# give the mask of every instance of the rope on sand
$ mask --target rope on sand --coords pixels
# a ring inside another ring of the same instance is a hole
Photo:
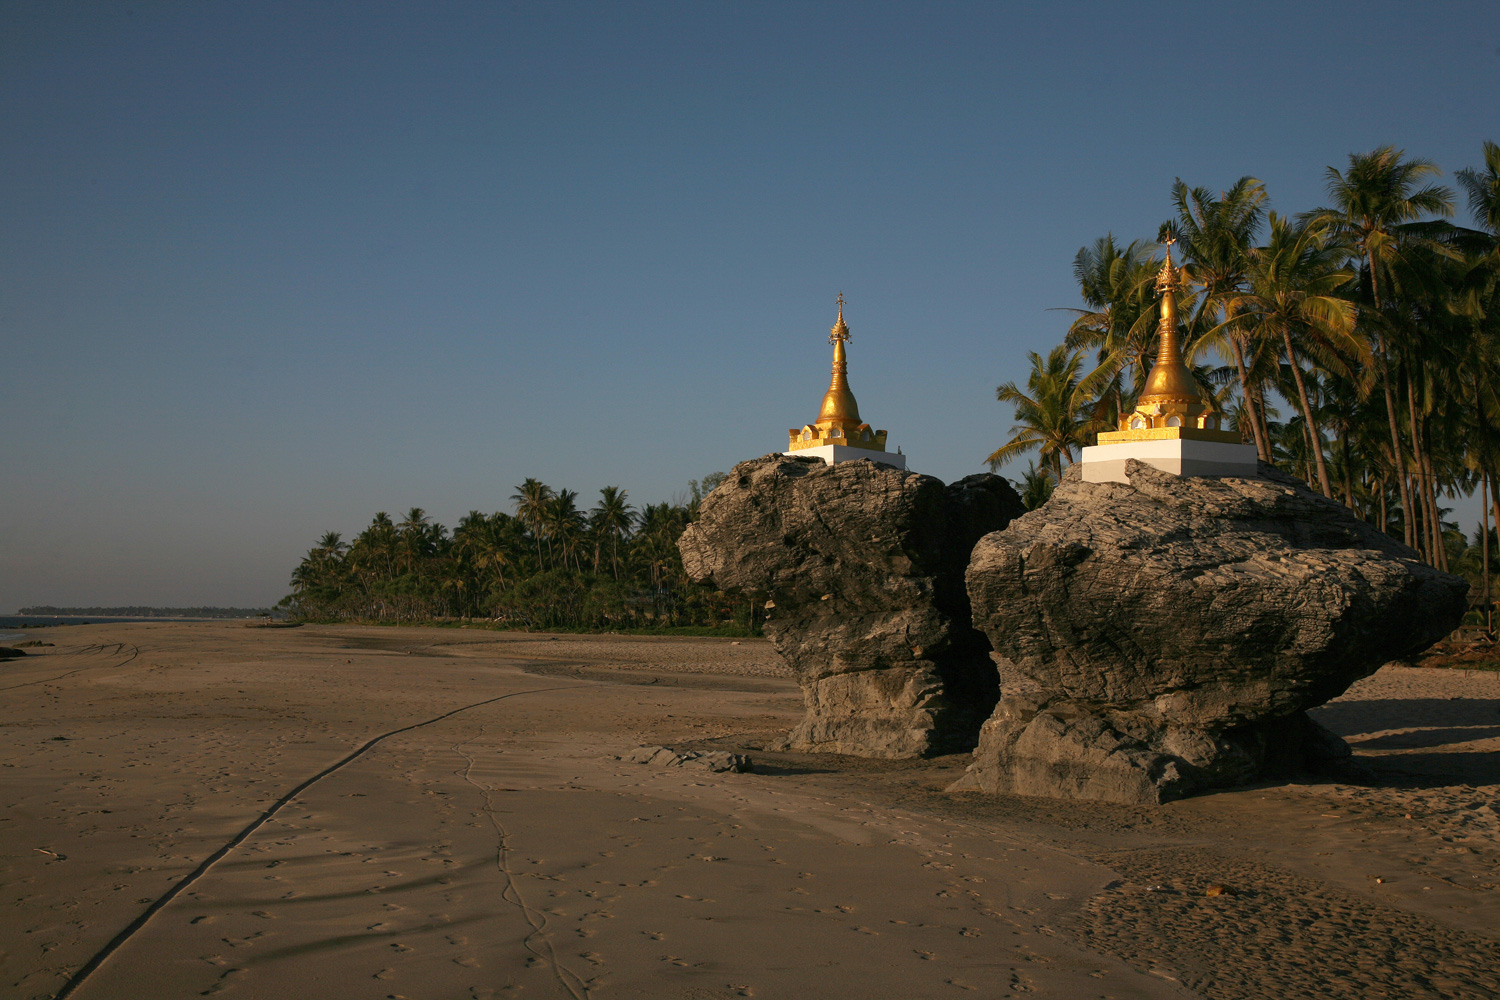
[[[392,730],[370,739],[345,757],[297,785],[278,799],[266,810],[157,899],[85,963],[54,996],[54,1000],[66,1000],[113,954],[143,928],[154,915],[165,907],[184,890],[203,876],[219,861],[247,839],[284,807],[314,784],[352,762],[388,738],[439,722],[466,711],[518,696],[569,689],[560,686],[514,692],[465,705],[426,720]]]

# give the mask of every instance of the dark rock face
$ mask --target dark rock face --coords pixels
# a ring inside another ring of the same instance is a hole
[[[1130,485],[1083,483],[1072,470],[1046,505],[979,541],[967,574],[975,621],[993,643],[1003,697],[984,729],[969,772],[953,788],[1123,802],[1157,802],[1290,771],[1349,751],[1304,715],[1391,659],[1412,655],[1456,628],[1464,609],[1465,582],[1420,563],[1415,553],[1297,481],[1263,465],[1260,479],[1180,478],[1133,461],[1126,467]]]
[[[862,460],[830,466],[817,459],[772,455],[739,464],[704,501],[698,518],[678,541],[688,575],[726,589],[766,595],[774,606],[765,630],[777,650],[795,670],[804,692],[808,714],[791,739],[798,748],[876,757],[912,757],[972,748],[999,694],[986,638],[972,627],[963,573],[977,539],[1006,525],[1024,509],[1013,489],[1001,477],[977,474],[947,486],[937,479]]]

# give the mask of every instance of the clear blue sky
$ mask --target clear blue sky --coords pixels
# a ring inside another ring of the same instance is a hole
[[[1154,237],[1174,178],[1216,188],[1255,174],[1287,213],[1321,204],[1324,167],[1388,142],[1452,170],[1478,163],[1482,140],[1500,140],[1500,9],[1496,3],[956,4],[49,3],[11,0],[0,7],[0,420],[0,613],[31,603],[270,604],[285,594],[290,569],[322,530],[359,531],[376,511],[422,506],[449,526],[468,509],[509,509],[513,487],[528,475],[584,494],[618,483],[639,503],[684,494],[687,481],[783,446],[787,428],[813,418],[825,383],[835,293],[847,295],[852,384],[867,420],[889,431],[916,469],[949,480],[977,471],[1013,421],[993,390],[1060,339],[1077,296],[1069,266],[1078,247],[1110,231],[1123,238]]]

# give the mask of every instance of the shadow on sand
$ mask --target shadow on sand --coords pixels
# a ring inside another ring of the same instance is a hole
[[[1455,785],[1487,785],[1500,783],[1500,753],[1471,747],[1476,743],[1500,738],[1500,698],[1386,699],[1329,703],[1310,713],[1315,720],[1345,739],[1354,754],[1353,762],[1362,774],[1353,782],[1360,785],[1410,788]]]
[[[1497,699],[1456,698],[1444,699],[1383,699],[1329,703],[1310,712],[1313,719],[1353,744],[1360,734],[1386,732],[1390,730],[1427,728],[1500,727],[1500,683],[1496,687]],[[1492,734],[1469,736],[1475,740]]]

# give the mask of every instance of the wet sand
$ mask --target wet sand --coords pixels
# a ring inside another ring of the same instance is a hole
[[[48,629],[33,656],[0,664],[0,997],[452,998],[1005,997],[1495,997],[1500,982],[1500,675],[1389,666],[1316,714],[1351,743],[1368,776],[1357,783],[1289,783],[1239,790],[1153,808],[944,795],[968,758],[896,763],[774,751],[800,713],[800,695],[764,641],[561,637],[449,630],[146,623]],[[619,759],[637,745],[745,751],[757,767],[751,775],[654,768]]]

